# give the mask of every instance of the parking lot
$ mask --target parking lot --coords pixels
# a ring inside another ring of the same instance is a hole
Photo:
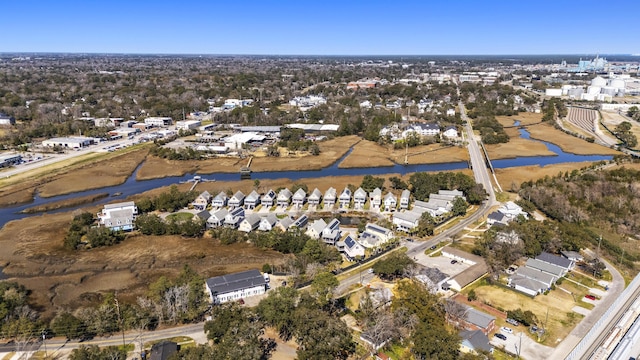
[[[415,256],[415,261],[420,264],[427,267],[432,268],[438,268],[442,272],[450,276],[451,277],[455,276],[470,267],[471,265],[460,262],[454,264],[450,264],[452,259],[442,256],[430,257],[428,254],[431,253],[431,250],[427,250],[427,254],[421,253]],[[408,247],[412,247],[412,244],[418,244],[409,242],[404,244]],[[434,249],[433,251],[438,251],[438,249]]]
[[[514,331],[513,335],[503,332],[499,332],[506,336],[506,340],[502,340],[494,336],[490,336],[490,344],[496,348],[504,349],[508,353],[516,355],[519,354],[521,358],[530,359],[541,359],[548,358],[554,349],[537,343],[531,338],[521,331],[519,331],[515,328],[511,327]]]

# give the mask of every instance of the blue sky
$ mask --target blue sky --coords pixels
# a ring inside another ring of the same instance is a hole
[[[184,0],[180,1],[92,0],[0,0],[3,28],[0,38],[0,52],[160,53],[185,54],[379,55],[559,54],[605,54],[640,53],[640,32],[637,19],[640,12],[640,0],[611,1],[566,1],[562,0],[512,1],[487,0],[483,1],[423,1],[277,0],[248,1]]]

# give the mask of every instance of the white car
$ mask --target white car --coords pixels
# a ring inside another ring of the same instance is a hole
[[[513,330],[510,328],[506,327],[502,327],[500,328],[501,332],[502,332],[510,334],[513,334]]]

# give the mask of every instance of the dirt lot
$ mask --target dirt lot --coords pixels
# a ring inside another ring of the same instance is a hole
[[[572,296],[564,291],[558,290],[551,291],[548,295],[539,295],[532,299],[527,296],[511,290],[496,286],[488,285],[482,285],[474,289],[479,300],[487,303],[496,308],[500,308],[505,310],[513,310],[519,308],[532,311],[536,316],[540,323],[544,323],[548,312],[548,319],[546,328],[546,336],[542,344],[553,346],[557,344],[556,340],[565,338],[573,328],[583,317],[571,310],[576,304]]]
[[[144,147],[116,153],[94,154],[85,158],[78,159],[73,163],[67,163],[48,166],[13,177],[0,188],[0,207],[20,203],[26,203],[33,199],[34,191],[38,190],[41,197],[48,197],[119,184],[123,183],[133,172],[138,165],[143,161],[149,151]]]
[[[114,290],[121,290],[124,297],[132,301],[144,292],[149,283],[162,275],[175,276],[186,263],[206,277],[253,268],[259,268],[266,262],[277,264],[284,260],[285,256],[273,251],[264,251],[247,244],[220,245],[218,241],[210,238],[190,239],[174,236],[164,236],[160,237],[135,235],[130,236],[122,243],[115,246],[73,252],[62,249],[62,240],[73,214],[64,213],[38,216],[8,223],[0,231],[0,246],[3,250],[3,264],[5,274],[32,290],[36,303],[46,308],[69,308],[90,304],[99,299],[98,293]],[[99,210],[95,208],[87,211]]]

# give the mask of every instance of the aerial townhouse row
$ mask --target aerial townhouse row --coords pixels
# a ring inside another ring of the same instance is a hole
[[[412,233],[418,226],[421,217],[423,213],[427,212],[434,218],[445,214],[451,211],[453,207],[453,202],[456,198],[460,197],[466,200],[463,193],[458,190],[441,190],[436,194],[430,194],[428,201],[415,201],[412,209],[393,213],[393,223],[396,227],[398,231],[402,231],[408,233]]]
[[[262,216],[255,213],[245,214],[244,207],[237,207],[232,209],[222,208],[211,213],[205,209],[196,215],[205,220],[208,228],[214,228],[224,226],[248,233],[256,230],[265,232],[277,229],[284,232],[296,229],[303,230],[305,234],[312,238],[323,242],[328,245],[334,246],[349,259],[352,260],[359,256],[365,256],[365,248],[375,248],[391,240],[394,236],[393,231],[372,223],[367,224],[363,233],[356,237],[350,234],[343,238],[339,220],[334,218],[327,222],[323,219],[314,220],[310,225],[308,216],[304,214],[296,218],[288,216],[279,219],[273,212]]]
[[[331,187],[323,194],[317,187],[308,195],[305,190],[300,188],[293,194],[287,187],[277,192],[270,190],[261,196],[255,189],[247,196],[239,190],[229,198],[225,192],[221,192],[214,197],[206,191],[199,195],[192,203],[193,207],[197,210],[206,210],[210,203],[212,208],[220,208],[227,207],[231,209],[242,207],[247,210],[252,210],[261,205],[268,208],[275,206],[282,207],[294,206],[301,209],[305,204],[316,207],[322,204],[325,209],[332,209],[337,203],[338,209],[345,209],[363,210],[368,201],[372,210],[392,212],[398,210],[398,198],[390,192],[383,196],[381,189],[376,188],[369,194],[360,187],[352,193],[350,189],[346,188],[338,195],[336,188]],[[410,194],[409,190],[404,190],[400,198],[399,209],[407,209],[410,201]]]

